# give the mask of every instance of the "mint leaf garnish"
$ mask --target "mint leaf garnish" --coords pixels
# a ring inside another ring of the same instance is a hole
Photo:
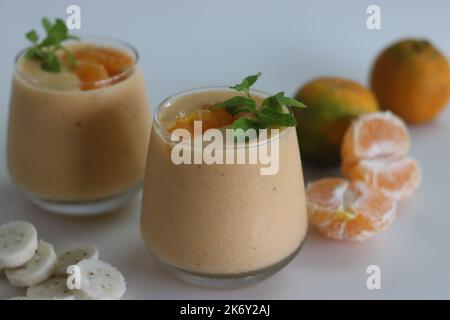
[[[264,107],[256,113],[259,122],[262,126],[266,128],[270,126],[278,126],[290,127],[298,125],[295,118],[289,113],[280,112],[269,107]]]
[[[289,97],[285,97],[284,92],[278,92],[278,93],[265,99],[262,104],[263,107],[266,106],[271,108],[277,111],[282,112],[283,108],[283,106],[293,107],[297,107],[302,108],[306,107],[304,104],[297,100]]]
[[[233,128],[236,129],[242,129],[245,131],[252,128],[255,129],[259,129],[260,127],[259,123],[256,121],[249,118],[243,117],[238,119],[233,122]]]
[[[250,98],[250,96],[249,92],[250,88],[258,79],[261,75],[261,73],[260,72],[255,75],[252,75],[247,77],[240,83],[230,87],[232,89],[239,91],[245,92],[248,97]]]
[[[52,29],[52,24],[48,18],[46,17],[45,16],[42,20],[42,24],[47,33]]]
[[[258,129],[262,128],[261,127],[258,121],[245,117],[241,117],[234,121],[233,123],[234,135],[236,139],[240,136],[245,134],[247,130],[252,129],[256,130],[256,134],[258,134]],[[248,139],[248,137],[246,137],[246,142]]]
[[[66,53],[67,59],[68,62],[71,67],[74,67],[76,64],[76,58],[74,54],[66,48],[62,46],[57,47],[62,50]]]
[[[56,55],[53,53],[49,53],[46,57],[41,66],[43,70],[50,72],[56,73],[60,72],[61,67],[60,62]]]
[[[227,112],[233,115],[236,115],[243,112],[250,112],[254,113],[256,110],[256,103],[253,99],[241,96],[236,96],[223,102],[215,105],[216,110],[217,109],[221,109],[225,108]]]
[[[41,60],[41,68],[46,71],[54,73],[60,72],[61,68],[61,63],[58,57],[57,53],[59,50],[63,50],[68,58],[68,62],[72,66],[76,64],[75,57],[69,50],[62,46],[62,42],[69,40],[79,40],[79,38],[69,34],[68,29],[63,20],[57,18],[53,24],[48,18],[42,18],[42,24],[47,34],[45,38],[39,43],[39,37],[36,31],[32,30],[25,35],[28,40],[33,44],[27,51],[25,56],[30,59]]]
[[[298,124],[290,112],[286,112],[285,107],[289,107],[302,108],[306,107],[303,103],[293,98],[285,96],[284,92],[279,92],[272,96],[266,98],[262,103],[260,108],[257,108],[255,100],[250,95],[250,88],[257,80],[261,73],[255,75],[247,77],[240,83],[230,88],[240,92],[244,92],[247,96],[235,96],[229,99],[215,105],[214,109],[224,109],[232,115],[237,116],[244,114],[233,122],[233,127],[235,130],[240,129],[245,130],[252,129],[256,130],[266,128],[279,126],[288,127],[293,127]]]
[[[284,92],[280,92],[275,96],[278,98],[276,98],[281,105],[284,105],[290,107],[304,108],[307,106],[305,105],[296,99],[289,97],[284,96]]]
[[[35,44],[39,39],[39,37],[36,31],[34,30],[29,31],[26,35],[26,38],[30,41]]]

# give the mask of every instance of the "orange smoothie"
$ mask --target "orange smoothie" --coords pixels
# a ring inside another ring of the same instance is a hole
[[[273,175],[260,175],[261,163],[251,164],[188,164],[175,165],[171,158],[171,143],[167,137],[169,128],[176,122],[177,115],[200,109],[204,106],[218,103],[237,94],[229,89],[206,89],[186,93],[172,98],[161,105],[155,116],[150,143],[142,205],[141,228],[142,237],[151,253],[164,264],[185,272],[207,277],[233,277],[266,269],[291,259],[299,249],[306,235],[307,223],[303,178],[295,128],[282,128],[279,135],[279,157],[279,171]],[[254,94],[255,101],[260,103],[264,97],[260,94]],[[245,148],[253,148],[256,146],[248,143]],[[270,143],[269,139],[258,143]]]
[[[79,56],[75,70],[65,64],[59,73],[50,73],[43,70],[37,61],[19,55],[13,77],[10,106],[7,155],[9,172],[12,179],[19,188],[36,198],[53,201],[68,202],[93,201],[118,195],[141,183],[144,175],[146,151],[151,128],[151,118],[146,88],[142,73],[136,67],[137,55],[125,49],[104,47],[95,43],[81,43],[68,46],[69,50]],[[91,60],[100,54],[100,58],[110,58],[111,66]],[[125,66],[116,65],[122,61],[128,62]],[[106,72],[98,77],[98,70]]]

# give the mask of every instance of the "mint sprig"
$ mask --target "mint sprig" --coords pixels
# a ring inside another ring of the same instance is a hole
[[[253,113],[256,112],[256,103],[253,99],[242,96],[236,96],[223,102],[215,105],[214,107],[217,109],[221,109],[225,108],[227,112],[231,114],[232,115],[237,115],[240,113],[245,112],[249,112]]]
[[[68,40],[79,40],[79,38],[69,34],[68,29],[64,21],[57,18],[53,24],[48,18],[42,18],[42,24],[47,34],[45,38],[40,43],[38,33],[34,30],[29,31],[25,36],[32,44],[28,49],[26,53],[27,58],[41,61],[41,68],[46,71],[54,73],[60,72],[61,68],[61,63],[59,58],[57,52],[61,50],[65,52],[68,60],[69,65],[74,66],[76,62],[75,56],[66,48],[61,43]]]
[[[233,130],[242,129],[245,131],[249,129],[253,129],[257,130],[261,128],[258,122],[249,118],[245,117],[240,117],[242,118],[239,118],[233,122]]]
[[[246,94],[250,99],[250,95],[249,91],[250,87],[254,84],[261,75],[261,73],[260,72],[255,75],[252,75],[245,78],[243,80],[241,83],[234,85],[236,86],[231,86],[230,88],[235,90],[238,91],[242,91],[246,93]]]
[[[236,96],[215,105],[214,109],[224,109],[232,115],[236,116],[243,115],[233,122],[233,127],[235,130],[240,129],[245,130],[252,129],[256,130],[266,128],[279,126],[288,127],[293,127],[298,124],[292,114],[284,111],[283,106],[289,107],[302,108],[306,107],[303,103],[293,98],[285,96],[284,92],[279,92],[272,96],[266,98],[262,103],[260,108],[257,108],[256,101],[250,96],[250,88],[257,80],[260,77],[261,73],[258,74],[246,77],[242,82],[230,88],[240,92],[244,92],[247,96]]]

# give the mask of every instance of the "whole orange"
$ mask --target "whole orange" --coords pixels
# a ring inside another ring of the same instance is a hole
[[[378,110],[378,104],[372,92],[360,84],[352,80],[333,77],[322,77],[310,81],[300,88],[296,94],[296,98],[306,104],[307,108],[295,108],[293,112],[298,123],[297,130],[302,160],[316,166],[331,166],[339,164],[340,158],[340,149],[343,136],[351,121],[360,115]]]
[[[377,58],[372,68],[371,77],[371,87],[378,100],[381,108],[390,110],[395,113],[409,123],[421,123],[429,121],[437,116],[447,103],[450,96],[450,68],[446,57],[441,53],[427,40],[404,39],[386,48]]]

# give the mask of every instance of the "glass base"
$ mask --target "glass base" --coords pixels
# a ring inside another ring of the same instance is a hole
[[[191,272],[180,269],[160,260],[155,256],[156,260],[166,269],[173,273],[177,277],[182,280],[193,285],[218,289],[229,289],[245,287],[255,284],[273,275],[279,271],[292,261],[298,253],[303,245],[304,239],[302,244],[292,253],[282,260],[268,267],[244,273],[224,275],[214,274],[207,274]]]
[[[96,215],[109,212],[124,206],[132,200],[140,191],[142,187],[142,183],[139,184],[128,190],[120,194],[111,197],[90,201],[55,201],[47,199],[43,199],[30,193],[25,193],[25,196],[34,204],[46,210],[57,214],[78,216],[89,215]]]

